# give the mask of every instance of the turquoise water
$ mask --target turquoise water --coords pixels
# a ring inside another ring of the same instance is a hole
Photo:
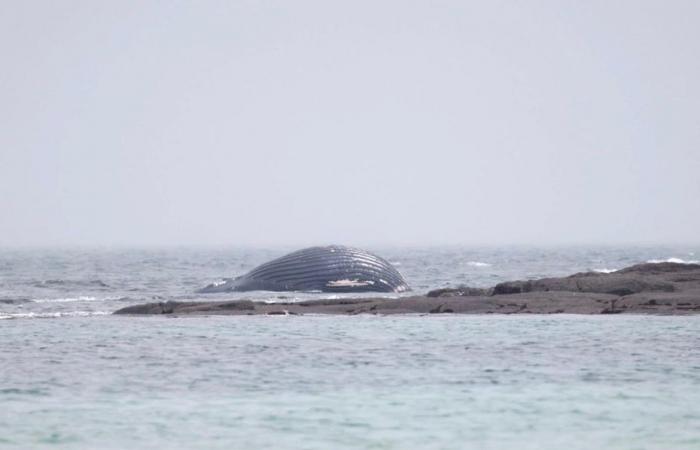
[[[0,331],[0,444],[10,447],[107,448],[375,448],[382,449],[541,448],[700,449],[700,317],[589,316],[434,316],[368,317],[275,316],[267,317],[142,318],[106,316],[2,321]]]

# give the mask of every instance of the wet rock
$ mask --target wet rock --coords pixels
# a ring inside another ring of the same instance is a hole
[[[218,307],[222,309],[235,310],[251,310],[255,309],[253,301],[247,300],[239,300],[241,301],[236,301],[221,303]]]
[[[663,262],[659,263],[646,263],[634,265],[620,270],[613,273],[620,274],[664,274],[700,270],[700,264],[688,263]]]
[[[487,295],[488,291],[487,289],[470,287],[466,286],[460,286],[455,288],[443,288],[430,291],[425,295],[428,297],[455,297],[476,296],[480,296]]]
[[[535,280],[503,282],[495,286],[492,291],[492,295],[506,295],[519,293],[557,291],[596,293],[610,294],[621,296],[644,292],[672,292],[676,289],[673,284],[667,281],[640,277],[639,272],[629,272],[623,273],[615,272],[610,274],[600,273],[583,273],[561,278],[546,278]]]
[[[313,300],[296,303],[268,303],[245,300],[240,301],[194,302],[163,302],[132,306],[121,309],[115,314],[211,314],[244,315],[268,314],[272,315],[308,313],[317,314],[426,314],[450,313],[465,314],[550,314],[554,313],[599,314],[637,313],[642,314],[700,314],[700,265],[694,264],[661,263],[636,265],[611,274],[581,273],[563,277],[501,283],[489,290],[472,291],[473,287],[431,291],[428,295],[394,299],[380,298],[354,298]]]
[[[172,314],[177,309],[181,309],[191,305],[196,305],[192,302],[177,302],[170,301],[166,302],[160,302],[129,306],[116,311],[114,314]]]

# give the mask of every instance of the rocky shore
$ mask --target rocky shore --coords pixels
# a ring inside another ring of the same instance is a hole
[[[586,272],[564,277],[505,282],[487,289],[464,287],[434,290],[422,295],[393,299],[379,298],[325,299],[291,303],[268,303],[245,300],[227,301],[163,302],[131,306],[118,310],[114,314],[232,315],[369,314],[435,314],[444,313],[467,314],[544,314],[563,313],[586,314],[615,314],[619,313],[680,315],[700,313],[700,264],[665,263],[642,263],[611,273]]]

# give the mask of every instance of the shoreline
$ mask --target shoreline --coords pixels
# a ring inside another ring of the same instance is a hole
[[[639,264],[610,273],[586,272],[564,277],[504,282],[487,289],[466,287],[436,289],[425,294],[395,299],[370,298],[321,299],[290,303],[268,303],[248,300],[220,301],[163,302],[134,305],[117,310],[112,314],[129,315],[290,315],[317,314],[345,315],[368,314],[558,314],[644,314],[681,315],[700,314],[700,265],[668,262]]]

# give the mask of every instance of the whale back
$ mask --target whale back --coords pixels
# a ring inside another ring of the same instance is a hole
[[[211,285],[199,292],[246,291],[256,290],[287,291],[359,292],[402,292],[410,289],[399,272],[388,262],[382,258],[366,251],[350,247],[334,245],[305,248],[260,265],[244,275],[220,285]]]

